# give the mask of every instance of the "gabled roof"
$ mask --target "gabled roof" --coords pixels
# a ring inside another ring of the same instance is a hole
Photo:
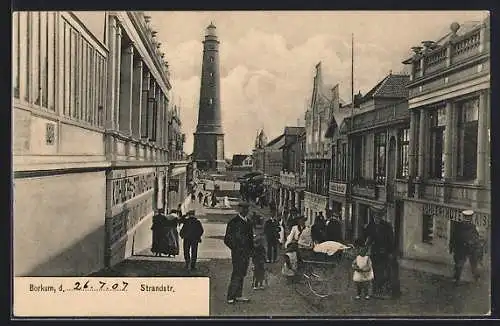
[[[232,158],[232,165],[235,166],[242,165],[243,161],[248,157],[251,155],[241,154],[234,154]]]
[[[325,137],[329,138],[333,136],[335,129],[341,127],[346,118],[349,118],[351,114],[351,109],[349,108],[343,108],[338,111],[334,112],[330,121],[327,129],[325,133]]]
[[[278,146],[277,148],[281,147],[283,145],[280,143],[278,143],[282,140],[284,140],[285,134],[281,134],[281,135],[275,138],[269,142],[266,146],[267,147],[274,147]]]
[[[374,87],[362,98],[361,102],[364,102],[370,99],[383,97],[386,98],[406,98],[408,95],[408,90],[405,85],[409,82],[410,76],[407,75],[395,74],[390,73]]]

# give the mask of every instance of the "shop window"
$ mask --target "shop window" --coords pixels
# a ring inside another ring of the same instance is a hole
[[[383,132],[375,134],[375,149],[374,174],[376,182],[381,184],[385,182],[386,176],[386,132]]]
[[[424,214],[423,216],[422,225],[422,242],[432,244],[432,242],[434,238],[434,216],[432,215],[428,215]]]
[[[480,99],[476,98],[459,103],[458,108],[458,135],[457,158],[457,177],[466,180],[472,180],[476,178],[477,164],[477,144],[479,100]]]
[[[446,108],[442,107],[437,109],[430,112],[430,155],[429,164],[430,162],[429,176],[432,178],[441,179],[444,175],[444,163],[445,159],[444,154],[445,130],[446,120],[445,109]]]
[[[399,131],[399,136],[398,134],[399,142],[399,148],[398,169],[398,178],[407,178],[409,175],[409,128],[406,128]]]

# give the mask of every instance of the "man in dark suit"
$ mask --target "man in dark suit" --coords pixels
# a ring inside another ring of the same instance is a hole
[[[332,212],[328,212],[327,215],[327,219],[325,225],[326,241],[330,241],[341,242],[343,241],[342,236],[342,226],[338,216],[337,215],[333,216]],[[322,212],[320,212],[320,216],[319,217],[323,218]]]
[[[201,222],[196,218],[194,210],[190,210],[187,214],[188,218],[184,220],[184,222],[180,232],[180,237],[183,238],[183,251],[186,265],[186,269],[191,270],[196,270],[197,254],[198,250],[198,246],[201,241],[201,237],[204,232]]]
[[[248,220],[249,204],[245,202],[240,202],[238,206],[239,208],[239,214],[228,222],[224,239],[225,245],[231,250],[232,268],[232,273],[227,295],[227,302],[232,305],[236,302],[247,302],[250,300],[242,296],[244,279],[248,270],[250,258],[253,253],[253,230],[251,222]]]
[[[277,220],[274,215],[264,223],[264,232],[266,237],[267,247],[267,262],[276,262],[278,255],[278,248],[279,236],[280,228]]]
[[[390,287],[389,272],[390,264],[394,257],[394,251],[395,247],[394,242],[394,235],[392,225],[383,219],[385,212],[384,208],[378,207],[372,207],[372,219],[367,226],[365,231],[366,233],[366,245],[371,247],[371,257],[374,274],[373,289],[373,293],[375,297],[385,298],[389,295]]]
[[[449,248],[450,252],[453,256],[455,265],[454,272],[454,279],[456,284],[459,283],[464,265],[467,259],[469,260],[474,280],[479,280],[480,275],[478,269],[478,265],[481,260],[484,250],[478,230],[472,222],[474,211],[470,210],[466,210],[462,212],[462,220],[458,222],[453,221],[452,224]]]

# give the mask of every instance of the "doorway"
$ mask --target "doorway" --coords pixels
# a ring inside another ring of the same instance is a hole
[[[399,257],[403,256],[403,232],[401,232],[405,229],[403,227],[404,205],[403,201],[399,200],[395,202],[395,210],[394,229],[395,247]]]

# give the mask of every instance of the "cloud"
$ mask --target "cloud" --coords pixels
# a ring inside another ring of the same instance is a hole
[[[257,130],[263,127],[270,140],[279,135],[287,125],[297,125],[297,119],[303,120],[307,101],[311,95],[315,64],[322,62],[324,82],[329,85],[340,84],[340,97],[349,103],[351,99],[351,38],[345,31],[354,27],[358,28],[354,45],[355,92],[365,93],[391,71],[398,72],[403,69],[402,61],[415,39],[421,40],[423,34],[437,35],[436,26],[409,27],[409,15],[392,16],[392,20],[378,18],[367,15],[362,22],[347,20],[336,25],[325,19],[314,18],[318,26],[325,27],[320,31],[304,31],[299,39],[293,37],[299,33],[297,25],[289,24],[296,29],[293,33],[282,28],[278,33],[262,24],[257,29],[251,19],[246,24],[244,14],[227,16],[231,28],[222,29],[230,35],[220,38],[221,103],[226,155],[230,156],[235,153],[251,153]],[[164,50],[170,62],[174,99],[182,98],[182,113],[183,129],[187,137],[186,152],[191,153],[193,146],[193,133],[197,125],[202,51],[201,39],[191,38],[173,44],[169,42]],[[189,29],[198,30],[199,25]],[[278,29],[278,22],[272,20]],[[265,19],[278,19],[270,17]]]

